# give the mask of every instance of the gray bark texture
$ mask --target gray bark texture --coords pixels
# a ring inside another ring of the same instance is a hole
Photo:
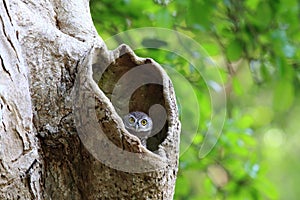
[[[110,51],[95,30],[90,14],[88,0],[2,0],[0,4],[0,154],[0,199],[85,199],[173,199],[174,189],[178,166],[180,125],[172,83],[160,65],[151,59],[138,58],[127,45],[120,45],[117,49]],[[121,117],[131,111],[142,111],[149,114],[152,118],[155,126],[152,137],[147,140],[147,147],[143,146],[138,138],[132,135],[126,130]]]

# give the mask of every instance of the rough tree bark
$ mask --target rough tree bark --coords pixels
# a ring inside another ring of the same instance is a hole
[[[90,14],[88,0],[2,0],[0,4],[0,125],[0,199],[172,199],[177,171],[180,126],[172,83],[160,66],[151,59],[138,58],[125,44],[110,52],[95,30]],[[158,133],[148,140],[147,148],[143,147],[138,138],[129,134],[124,127],[120,116],[134,110],[144,111],[152,117]]]

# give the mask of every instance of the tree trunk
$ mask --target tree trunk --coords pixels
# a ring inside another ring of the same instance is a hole
[[[3,0],[0,6],[1,39],[0,46],[0,193],[0,199],[172,199],[177,172],[180,126],[172,83],[161,67],[151,59],[138,58],[127,45],[122,45],[114,51],[107,50],[103,40],[98,36],[91,19],[88,0],[69,1],[65,0]],[[138,138],[130,134],[125,128],[121,117],[131,111],[142,111],[149,114],[154,123],[152,134],[147,143],[147,147],[143,146]]]

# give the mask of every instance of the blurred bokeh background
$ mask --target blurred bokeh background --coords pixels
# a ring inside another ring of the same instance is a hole
[[[184,125],[181,137],[182,143],[181,149],[180,164],[174,200],[213,199],[232,199],[236,200],[265,199],[279,199],[298,200],[300,195],[298,188],[300,184],[300,93],[300,2],[296,0],[208,0],[157,0],[153,1],[125,0],[91,0],[91,11],[94,22],[100,36],[105,40],[111,40],[112,36],[125,31],[143,27],[157,27],[171,29],[190,37],[204,48],[197,50],[186,48],[193,55],[204,54],[215,62],[213,68],[202,66],[193,66],[189,61],[177,54],[164,50],[171,46],[170,40],[164,41],[157,38],[145,38],[139,45],[146,46],[135,51],[140,57],[150,57],[160,63],[167,65],[166,70],[173,80],[178,97],[180,113],[185,113]],[[225,86],[226,100],[226,116],[222,133],[212,151],[204,157],[200,156],[199,152],[213,113],[209,88],[215,90],[219,86]],[[223,82],[214,81],[213,85],[203,79],[202,72],[195,70],[200,68],[213,76],[216,66]],[[188,100],[195,97],[200,110],[195,109],[194,102]],[[148,42],[155,43],[157,48],[146,48]],[[134,40],[135,36],[127,33],[128,41]],[[199,128],[195,131],[188,129],[196,124]],[[182,75],[182,77],[172,75],[172,70]],[[200,120],[194,120],[198,115]]]

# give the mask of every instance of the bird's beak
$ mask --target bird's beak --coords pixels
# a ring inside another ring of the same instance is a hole
[[[137,132],[138,128],[138,124],[136,124],[135,129]]]

